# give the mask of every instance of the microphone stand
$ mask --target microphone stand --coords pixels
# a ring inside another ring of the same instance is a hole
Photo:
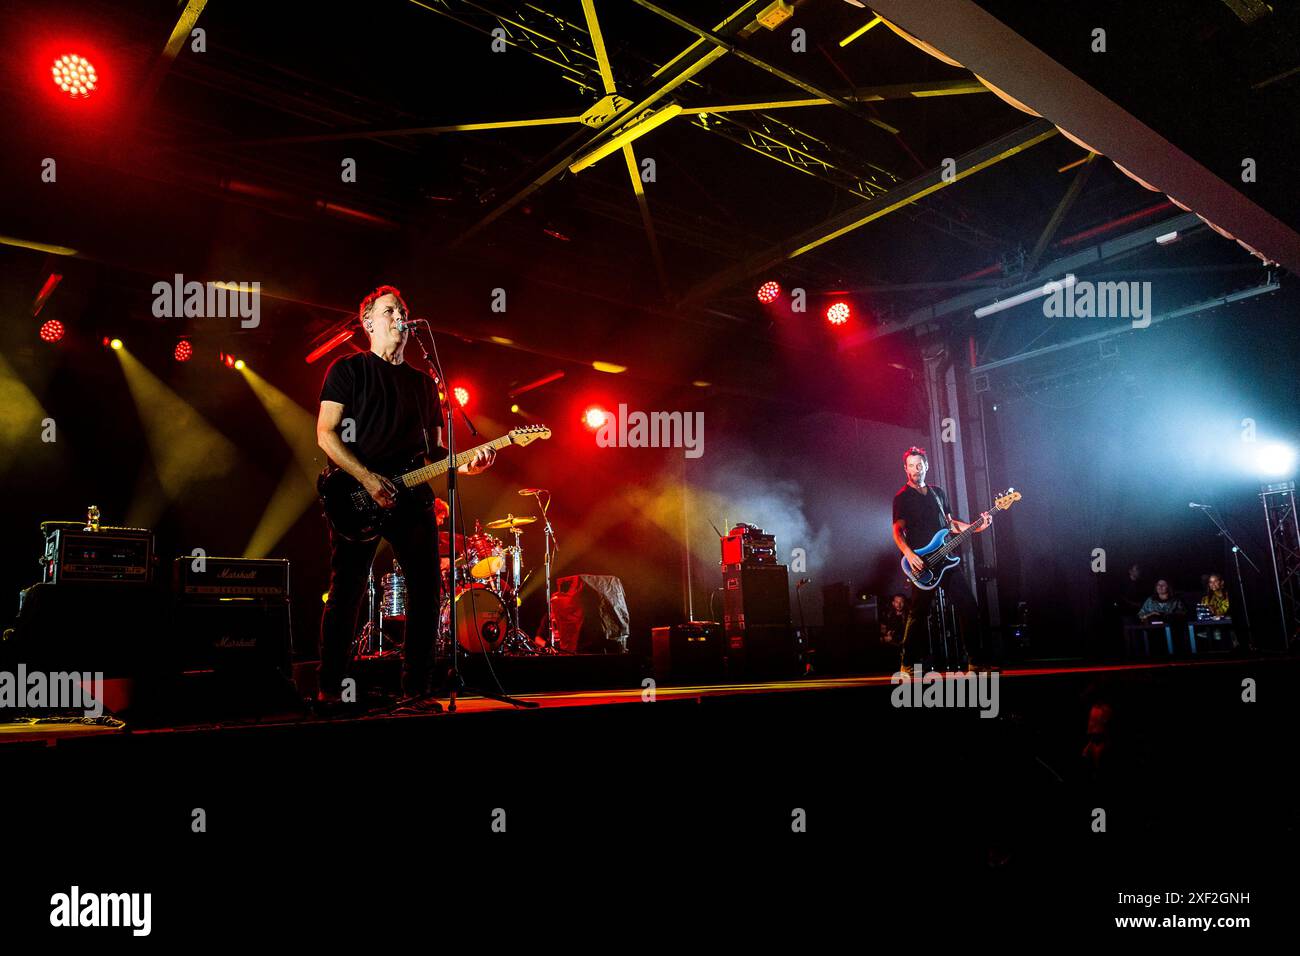
[[[1239,558],[1244,558],[1257,575],[1261,571],[1240,548],[1227,529],[1225,524],[1216,514],[1216,509],[1208,506],[1197,509],[1203,512],[1216,526],[1220,535],[1229,543],[1233,557],[1235,572],[1242,603],[1242,614],[1248,646],[1253,646],[1253,639],[1251,633],[1244,584],[1241,575]]]
[[[448,502],[448,516],[451,593],[448,597],[449,615],[449,639],[451,647],[451,666],[445,683],[449,697],[448,711],[454,713],[457,709],[457,700],[460,692],[471,691],[485,698],[497,700],[521,707],[537,707],[538,703],[514,699],[503,692],[496,693],[467,684],[460,669],[455,586],[455,571],[458,558],[456,540],[458,505],[457,470],[455,462],[454,418],[449,387],[444,394],[445,374],[437,357],[436,345],[433,341],[431,327],[424,320],[414,320],[412,337],[419,346],[429,374],[434,383],[440,406],[440,420],[446,423]],[[425,324],[435,353],[432,358],[419,336],[419,324]],[[478,432],[462,407],[461,414],[472,435],[478,436]],[[434,642],[435,646],[437,624],[435,620]]]
[[[541,512],[544,524],[545,551],[544,556],[544,562],[547,614],[547,623],[548,637],[547,652],[553,654],[560,653],[556,647],[554,623],[552,613],[551,572],[552,549],[558,550],[558,546],[553,529],[549,521],[548,510],[551,499],[549,490],[546,493],[547,497],[544,504],[541,498],[541,491],[533,494],[537,501],[538,508]]]

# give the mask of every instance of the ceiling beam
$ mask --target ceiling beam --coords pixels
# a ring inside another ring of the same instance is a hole
[[[1067,215],[1081,193],[1094,166],[1092,161],[1096,154],[1090,153],[1078,171],[1050,217],[1023,266],[1024,272],[1032,272],[1036,269],[1041,258]]]
[[[574,161],[614,135],[629,122],[640,116],[650,107],[726,54],[727,50],[717,45],[706,47],[697,41],[655,72],[652,84],[613,112],[606,122],[594,132],[584,128],[565,140],[534,167],[535,172],[529,180],[496,205],[448,245],[454,248],[469,239],[527,197],[564,173]],[[753,6],[756,0],[748,0],[722,22],[728,31],[738,30],[744,26],[743,13]]]
[[[1119,335],[1138,331],[1125,322],[1111,329],[1026,351],[971,367],[968,374],[976,375],[1086,343],[1097,342]],[[1183,317],[1276,291],[1282,287],[1274,276],[1270,275],[1264,283],[1250,288],[1200,301],[1184,307],[1151,317],[1149,324],[1144,329],[1166,321]]]
[[[1101,153],[1294,272],[1300,271],[1300,233],[1254,202],[1244,194],[1002,23],[971,0],[873,0],[873,10],[938,49],[1071,133]]]
[[[183,8],[163,50],[152,66],[136,103],[136,108],[141,111],[151,102],[166,75],[170,69],[185,42],[190,36],[198,19],[206,6],[207,0],[189,0]]]
[[[647,0],[632,0],[637,4],[687,31],[691,32],[704,41],[733,54],[739,58],[814,96],[849,112],[857,117],[894,135],[899,133],[898,129],[860,109],[857,104],[820,88],[786,71],[743,50],[729,40],[713,31],[705,29]]]
[[[999,290],[976,289],[915,310],[902,320],[884,323],[840,339],[840,350],[845,351],[865,344],[875,339],[933,322],[951,314],[970,311],[989,302],[991,298],[1007,297],[1043,284],[1047,279],[1059,279],[1068,273],[1084,269],[1152,244],[1158,236],[1171,232],[1199,227],[1203,225],[1193,213],[1185,213],[1068,255],[1047,264],[1035,274],[1026,276]]]
[[[643,185],[634,149],[630,142],[622,146],[622,152],[656,271],[661,293],[665,299],[669,299],[670,289],[667,273]],[[611,63],[604,42],[603,35],[593,0],[582,0],[582,7],[593,49],[597,60],[605,94],[609,96],[616,93],[616,85]]]
[[[684,302],[695,302],[723,291],[732,285],[806,253],[865,225],[1057,135],[1057,130],[1049,122],[1038,120],[957,157],[952,178],[945,178],[943,167],[933,169],[866,202],[859,204],[698,283],[688,291]]]

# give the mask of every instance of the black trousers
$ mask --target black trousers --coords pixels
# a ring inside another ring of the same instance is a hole
[[[959,566],[949,571],[944,577],[940,588],[928,590],[909,585],[911,592],[903,638],[900,663],[904,665],[949,666],[964,663],[969,659],[968,641],[974,642],[977,617],[977,605]],[[931,634],[928,622],[935,595],[938,590],[943,590],[945,601],[954,609],[957,622],[955,648],[956,660],[948,660],[942,633],[937,630]]]
[[[383,538],[389,542],[405,576],[407,588],[407,616],[402,654],[402,691],[409,696],[427,693],[430,662],[439,611],[440,584],[438,540],[434,510],[415,504],[399,505],[387,520]],[[350,664],[349,650],[357,631],[360,605],[366,594],[369,571],[380,539],[352,543],[330,532],[331,566],[330,590],[321,619],[319,684],[322,692],[337,694]]]

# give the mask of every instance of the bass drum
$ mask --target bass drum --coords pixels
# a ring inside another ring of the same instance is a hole
[[[494,652],[502,645],[508,632],[508,620],[506,608],[501,599],[486,585],[474,584],[459,591],[455,598],[457,622],[456,641],[464,652],[471,653]],[[442,637],[450,641],[450,602],[444,600],[442,604],[439,632]]]

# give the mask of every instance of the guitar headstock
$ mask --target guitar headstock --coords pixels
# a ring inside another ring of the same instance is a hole
[[[1021,500],[1022,494],[1013,488],[1008,488],[1005,492],[994,497],[994,506],[999,510],[1007,510],[1017,501]]]
[[[509,433],[509,437],[512,443],[521,446],[526,446],[532,442],[540,439],[545,440],[551,437],[551,430],[543,425],[528,425],[513,429]]]

